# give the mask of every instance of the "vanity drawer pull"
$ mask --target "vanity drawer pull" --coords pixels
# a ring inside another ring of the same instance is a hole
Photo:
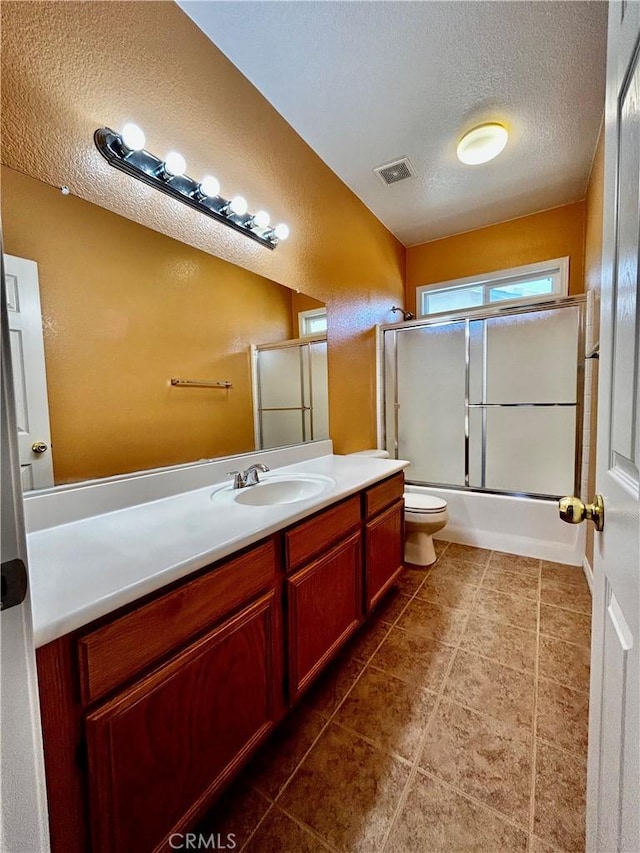
[[[276,575],[276,553],[274,541],[270,540],[202,575],[91,632],[78,640],[78,651],[82,702],[87,704],[96,700],[161,658],[181,647],[189,640],[260,593],[274,587]]]

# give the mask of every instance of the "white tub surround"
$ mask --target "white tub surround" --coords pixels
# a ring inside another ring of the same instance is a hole
[[[232,458],[209,464],[209,481],[187,490],[183,483],[205,476],[198,465],[183,470],[182,476],[174,477],[175,493],[152,500],[153,483],[135,483],[132,478],[110,483],[79,486],[64,508],[72,517],[71,508],[82,505],[84,495],[91,506],[109,506],[113,509],[86,517],[73,517],[65,523],[34,530],[27,535],[35,643],[39,647],[162,587],[258,541],[374,483],[406,468],[407,461],[374,459],[364,457],[325,455],[277,467],[277,458],[283,459],[281,450],[241,457],[237,466]],[[211,499],[214,487],[226,481],[226,473],[235,467],[245,468],[257,461],[267,463],[277,473],[318,474],[332,478],[336,484],[320,495],[292,503],[269,506],[238,505],[235,501]],[[140,479],[157,477],[158,487],[169,489],[172,483],[162,482],[162,474],[155,472]],[[50,505],[42,517],[60,517],[64,511]],[[146,495],[133,506],[125,502],[132,492]],[[122,508],[113,506],[119,493]],[[24,503],[38,501],[37,494]],[[40,511],[32,513],[32,522]],[[57,493],[63,497],[69,490]]]
[[[559,520],[557,502],[458,490],[406,485],[406,492],[426,493],[443,498],[447,502],[449,518],[446,528],[434,537],[450,541],[577,566],[583,564],[585,525],[568,525]]]

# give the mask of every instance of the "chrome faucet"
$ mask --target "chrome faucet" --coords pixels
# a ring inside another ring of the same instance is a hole
[[[229,472],[228,476],[234,476],[233,485],[233,489],[240,489],[248,486],[252,486],[259,483],[258,471],[266,472],[270,471],[269,467],[263,464],[255,464],[248,467],[244,472],[236,471]]]

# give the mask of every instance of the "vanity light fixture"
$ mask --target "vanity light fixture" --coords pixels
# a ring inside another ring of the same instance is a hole
[[[254,214],[248,213],[248,202],[239,194],[228,200],[220,196],[220,183],[213,175],[206,175],[199,181],[187,176],[185,158],[173,150],[163,160],[145,149],[145,135],[137,125],[128,122],[119,133],[105,127],[95,131],[94,140],[97,148],[110,165],[172,197],[247,236],[270,249],[289,236],[289,227],[282,223],[270,228],[270,217],[266,211],[261,210]]]
[[[470,129],[460,140],[457,147],[457,156],[460,161],[469,165],[478,165],[489,161],[499,155],[506,146],[508,139],[508,132],[503,125],[496,123],[486,123]]]

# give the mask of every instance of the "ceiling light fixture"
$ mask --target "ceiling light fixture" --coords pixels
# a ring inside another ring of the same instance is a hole
[[[503,125],[496,123],[486,123],[473,128],[466,133],[459,142],[457,148],[457,155],[460,161],[466,164],[473,165],[485,163],[499,155],[506,146],[509,134]]]
[[[128,122],[119,133],[105,127],[95,131],[94,140],[97,148],[110,165],[174,198],[245,235],[271,249],[289,236],[289,227],[281,222],[273,228],[269,227],[270,217],[266,211],[261,210],[254,214],[248,213],[248,205],[245,199],[238,195],[229,200],[219,196],[220,184],[215,177],[208,175],[198,181],[186,175],[186,163],[183,156],[173,151],[163,160],[144,149],[145,135],[137,125]]]

